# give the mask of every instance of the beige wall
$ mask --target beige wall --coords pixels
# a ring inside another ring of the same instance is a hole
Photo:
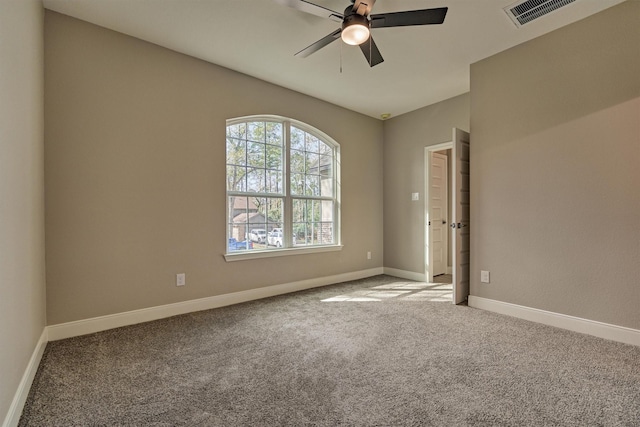
[[[43,85],[42,6],[39,0],[0,0],[0,424],[4,420],[25,369],[45,326],[43,150]]]
[[[623,326],[640,330],[640,1],[630,1],[472,65],[471,72],[471,294],[478,296]],[[491,284],[479,284],[480,269],[491,271]]]
[[[382,122],[255,79],[64,15],[45,11],[45,149],[47,283],[47,321],[52,324],[324,276],[382,267]],[[300,120],[320,129],[341,144],[342,174],[342,251],[227,263],[222,256],[226,246],[225,224],[225,119],[254,114],[276,114]],[[175,287],[175,273],[186,272],[187,286]],[[367,261],[366,252],[371,251],[374,259]]]
[[[425,274],[424,211],[425,207],[424,200],[425,173],[424,156],[425,147],[451,141],[453,126],[468,131],[470,101],[469,94],[464,94],[445,101],[385,121],[384,134],[384,266],[421,274]],[[410,195],[417,191],[420,197],[420,201],[412,201]]]

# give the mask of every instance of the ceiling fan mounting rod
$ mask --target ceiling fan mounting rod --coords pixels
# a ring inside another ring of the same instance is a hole
[[[351,0],[352,6],[350,6],[352,12],[364,16],[368,17],[371,12],[373,6],[376,0],[369,0],[365,1],[359,0]],[[345,9],[345,16],[347,13]]]

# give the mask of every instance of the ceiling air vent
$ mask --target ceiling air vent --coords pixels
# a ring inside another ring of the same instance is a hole
[[[575,0],[523,0],[504,8],[504,10],[518,28],[523,25],[562,7],[574,2]]]

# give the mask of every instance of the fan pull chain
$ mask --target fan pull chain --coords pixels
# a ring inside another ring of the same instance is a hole
[[[343,45],[344,43],[341,39],[340,44],[340,74],[342,74],[342,69],[343,71],[342,64],[342,57]]]

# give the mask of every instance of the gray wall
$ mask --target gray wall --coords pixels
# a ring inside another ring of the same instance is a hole
[[[640,1],[630,1],[474,64],[471,68],[471,291],[473,295],[633,328],[640,328]],[[480,269],[491,271],[491,284],[479,284]]]
[[[44,236],[43,131],[43,79],[42,4],[37,0],[4,1],[0,2],[0,423],[5,418],[21,378],[45,326]]]
[[[424,155],[425,147],[452,141],[452,128],[457,127],[469,131],[470,98],[468,93],[388,120],[384,122],[384,266],[420,274],[425,274],[425,249],[424,234],[425,209],[424,198],[425,174]],[[417,191],[420,196],[420,201],[412,201],[410,195]]]
[[[382,122],[255,79],[55,12],[45,11],[45,132],[47,307],[48,325],[283,283],[374,268],[383,266],[382,239]],[[341,144],[342,176],[342,251],[225,263],[225,119],[254,114],[274,114],[294,118],[320,129]],[[176,288],[175,273],[186,272],[187,286]],[[367,260],[366,251],[372,251],[373,260]]]

